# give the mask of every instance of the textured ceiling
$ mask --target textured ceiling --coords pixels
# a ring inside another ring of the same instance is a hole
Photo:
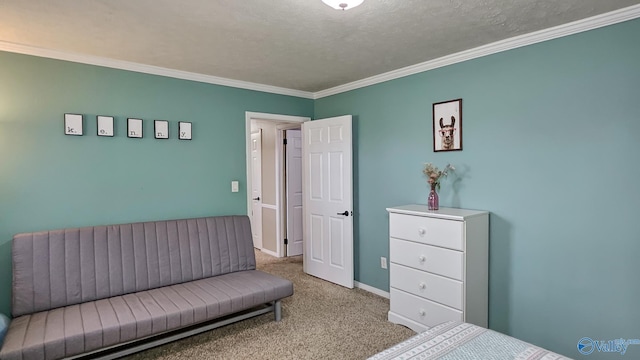
[[[102,57],[304,91],[315,92],[497,41],[566,23],[640,3],[640,0],[368,0],[358,7],[347,11],[334,10],[318,0],[158,0],[0,0],[0,41]]]

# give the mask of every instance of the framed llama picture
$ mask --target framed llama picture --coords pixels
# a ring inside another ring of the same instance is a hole
[[[462,150],[462,99],[457,99],[433,104],[433,136],[434,152],[445,151],[453,151]]]

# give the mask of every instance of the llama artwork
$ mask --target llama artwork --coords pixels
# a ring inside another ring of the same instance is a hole
[[[462,150],[462,99],[457,99],[433,104],[433,138],[434,152],[443,151],[449,151]]]
[[[451,123],[446,125],[443,122],[443,118],[440,118],[439,123],[440,127],[439,134],[440,132],[442,150],[452,150],[454,145],[455,122],[455,117],[451,115]]]

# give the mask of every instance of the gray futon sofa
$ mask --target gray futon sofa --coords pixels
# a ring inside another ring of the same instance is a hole
[[[290,281],[256,270],[256,265],[249,219],[245,216],[222,216],[202,218],[89,227],[19,234],[13,238],[13,271],[12,320],[0,354],[2,360],[25,359],[56,359],[83,356],[114,358],[253,316],[273,311],[278,322],[281,315],[280,300],[293,294],[293,285]]]

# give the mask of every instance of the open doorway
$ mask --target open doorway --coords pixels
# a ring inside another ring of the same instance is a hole
[[[247,204],[248,214],[251,219],[254,236],[254,247],[272,256],[282,257],[302,254],[302,181],[301,150],[298,154],[295,148],[301,149],[300,131],[302,123],[311,118],[272,114],[246,112],[247,151]],[[255,148],[258,144],[260,148],[257,155]],[[286,150],[293,147],[291,151]]]
[[[259,181],[261,185],[257,192],[247,191],[248,208],[252,209],[253,199],[261,199],[259,210],[262,223],[260,240],[253,244],[266,254],[281,257],[294,254],[296,250],[287,247],[285,240],[288,236],[300,235],[299,246],[303,248],[303,268],[306,273],[349,288],[354,288],[353,225],[353,196],[352,115],[347,115],[311,121],[307,118],[255,113],[246,113],[247,174],[248,188],[253,188],[253,167],[251,163],[251,132],[261,133],[261,172]],[[299,154],[289,147],[288,137],[295,140],[297,133],[287,131],[302,128]],[[295,229],[287,231],[287,223],[296,222],[296,210],[302,220],[301,231],[296,233]],[[292,173],[296,167],[300,169],[301,187],[287,181],[293,178]],[[299,193],[302,198],[302,206],[291,201]],[[268,164],[269,153],[273,151],[273,164]],[[291,204],[292,210],[287,211],[287,204]],[[249,215],[254,218],[255,209]],[[287,158],[287,152],[293,158]],[[252,197],[252,193],[261,195]],[[291,166],[286,166],[288,159]]]

